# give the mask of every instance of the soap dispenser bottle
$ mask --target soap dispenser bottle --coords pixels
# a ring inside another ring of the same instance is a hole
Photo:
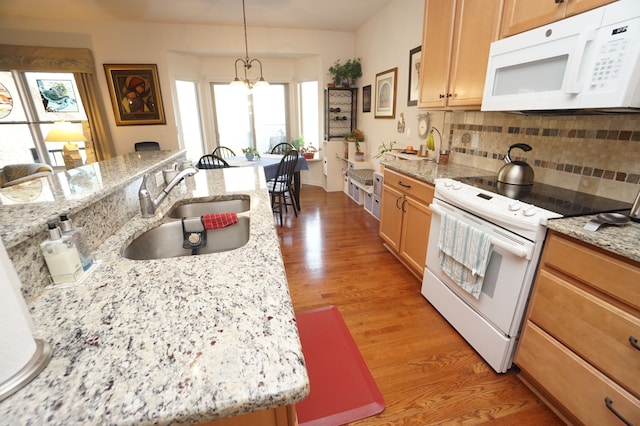
[[[88,248],[85,235],[82,230],[82,228],[74,228],[71,220],[66,213],[59,216],[60,221],[59,223],[63,238],[65,236],[70,237],[75,245],[80,258],[83,270],[86,271],[94,264],[94,260]]]
[[[49,239],[41,243],[41,249],[50,273],[51,281],[55,284],[75,283],[81,278],[84,272],[76,246],[70,236],[63,236],[61,231],[58,227],[55,222],[48,222]]]

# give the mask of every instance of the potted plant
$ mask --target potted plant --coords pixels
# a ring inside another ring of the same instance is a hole
[[[386,152],[390,152],[393,150],[393,146],[398,142],[394,141],[390,141],[389,145],[386,145],[383,140],[382,145],[381,144],[378,148],[378,153],[373,157],[376,158],[381,158]]]
[[[319,150],[311,144],[306,147],[301,148],[300,151],[303,155],[305,159],[313,159],[315,155],[315,153]]]
[[[360,151],[360,147],[359,142],[363,142],[365,139],[364,133],[360,129],[355,129],[350,132],[345,134],[344,137],[347,142],[355,142],[355,150],[356,148],[355,157],[355,161],[364,161],[364,152]]]
[[[362,77],[361,58],[355,58],[353,59],[348,59],[345,63],[341,63],[340,59],[336,60],[334,64],[328,70],[328,71],[337,87],[351,87],[355,85],[355,79]]]
[[[246,148],[243,148],[242,151],[244,153],[247,160],[252,161],[254,158],[259,159],[261,158],[259,151],[257,149],[250,147]]]
[[[304,137],[305,136],[301,135],[296,138],[291,140],[290,144],[291,143],[294,146],[297,151],[301,151],[304,147],[305,142],[304,141]]]

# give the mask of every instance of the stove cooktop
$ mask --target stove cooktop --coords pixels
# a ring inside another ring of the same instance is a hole
[[[479,188],[506,196],[559,214],[565,217],[588,215],[600,213],[627,210],[631,208],[631,204],[624,202],[540,183],[535,183],[530,186],[509,185],[497,181],[495,176],[458,178],[457,181]]]

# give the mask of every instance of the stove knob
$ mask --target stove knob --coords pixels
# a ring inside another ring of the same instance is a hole
[[[518,211],[521,207],[522,205],[519,200],[514,201],[516,202],[510,203],[508,207],[509,211]]]
[[[447,188],[452,186],[453,184],[451,180],[445,180],[444,182],[444,186],[447,187]]]
[[[531,205],[530,205],[523,209],[523,215],[526,217],[534,216],[536,214],[537,210],[535,206]]]
[[[462,188],[462,184],[458,182],[454,182],[453,184],[453,188],[454,190],[458,190]]]

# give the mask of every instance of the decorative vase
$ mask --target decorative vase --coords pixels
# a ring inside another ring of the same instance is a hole
[[[355,161],[364,161],[364,152],[355,152]]]
[[[304,153],[303,155],[305,159],[312,159],[314,158],[314,154],[312,153]]]
[[[245,153],[245,156],[248,161],[252,161],[254,158],[254,153],[252,152],[249,152]]]

